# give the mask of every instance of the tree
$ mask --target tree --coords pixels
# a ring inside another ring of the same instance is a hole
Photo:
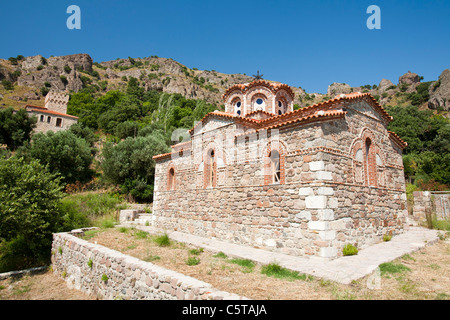
[[[60,231],[60,227],[63,221],[58,209],[58,204],[63,195],[62,189],[58,175],[48,172],[45,167],[36,160],[27,162],[22,158],[13,157],[9,159],[0,159],[0,272],[27,268],[48,263],[52,238],[52,233]]]
[[[153,194],[153,186],[155,163],[153,156],[159,154],[169,152],[170,148],[166,145],[164,136],[156,132],[148,135],[135,138],[130,137],[121,142],[116,145],[109,143],[104,147],[102,154],[101,167],[103,170],[103,176],[107,181],[121,186],[122,191],[132,196],[137,200],[142,201],[151,201]]]
[[[405,170],[406,179],[417,184],[427,184],[436,188],[440,188],[439,184],[450,185],[450,158],[449,154],[450,148],[450,123],[448,119],[440,115],[434,115],[432,111],[428,110],[421,111],[415,106],[408,106],[406,107],[393,107],[387,108],[388,113],[393,116],[393,121],[389,124],[388,129],[395,132],[404,140],[408,143],[408,147],[404,151],[403,161]]]
[[[30,140],[31,134],[33,130],[36,126],[37,118],[35,117],[29,117],[27,113],[23,108],[16,112],[11,107],[0,111],[0,144],[6,144],[9,149],[13,151],[24,144],[25,142]]]
[[[77,137],[72,131],[60,131],[55,133],[50,131],[45,134],[39,133],[34,136],[30,145],[20,151],[25,155],[34,159],[38,159],[42,164],[47,166],[50,172],[60,174],[64,183],[75,183],[76,181],[85,182],[92,178],[93,173],[90,168],[93,158],[89,144],[82,138]]]

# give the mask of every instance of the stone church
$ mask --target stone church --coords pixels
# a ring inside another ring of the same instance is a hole
[[[405,184],[401,152],[407,145],[395,133],[388,131],[387,126],[392,118],[369,93],[341,94],[330,100],[293,111],[294,94],[288,85],[258,79],[250,83],[233,85],[223,94],[225,112],[215,111],[208,114],[189,131],[189,139],[172,146],[172,152],[155,156],[156,166],[153,211],[153,225],[166,230],[175,230],[192,234],[294,255],[322,257],[332,259],[342,255],[342,248],[349,243],[361,249],[381,240],[384,234],[395,235],[402,232],[407,218]]]

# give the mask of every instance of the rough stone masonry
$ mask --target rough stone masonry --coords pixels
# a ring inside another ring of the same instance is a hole
[[[294,95],[288,86],[257,79],[251,83],[232,86],[224,93],[225,112],[217,111],[209,113],[189,131],[189,139],[172,146],[172,152],[156,156],[155,190],[153,208],[153,226],[161,229],[172,230],[299,256],[312,256],[332,259],[342,255],[342,249],[348,242],[361,249],[379,241],[385,234],[396,235],[403,232],[407,216],[405,185],[401,151],[407,145],[394,133],[387,130],[387,124],[393,119],[370,94],[360,92],[339,95],[330,100],[297,110],[293,110]]]

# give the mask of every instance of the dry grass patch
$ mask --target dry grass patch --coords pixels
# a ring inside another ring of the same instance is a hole
[[[280,267],[275,261],[267,266],[261,266],[248,259],[232,259],[221,252],[213,253],[178,242],[171,240],[165,235],[150,235],[136,229],[115,228],[95,233],[89,241],[97,243],[138,258],[201,280],[210,283],[217,289],[234,293],[253,299],[309,300],[334,299],[367,299],[372,300],[383,299],[448,299],[450,295],[450,245],[448,241],[440,241],[417,252],[402,257],[393,262],[381,267],[380,287],[374,290],[367,283],[371,275],[346,285],[320,279],[290,271]],[[161,236],[171,243],[165,246],[160,245]]]
[[[45,272],[33,275],[26,275],[22,277],[11,278],[3,280],[0,280],[0,300],[96,300],[96,298],[87,295],[80,291],[68,288],[64,280],[54,275],[51,271]]]

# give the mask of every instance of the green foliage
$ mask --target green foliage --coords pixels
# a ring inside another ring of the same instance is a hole
[[[31,144],[21,149],[21,152],[28,157],[37,159],[44,165],[48,166],[50,172],[59,173],[65,183],[75,183],[76,181],[85,182],[92,178],[93,173],[90,168],[93,158],[89,144],[83,139],[78,137],[68,129],[67,131],[60,131],[55,133],[50,131],[45,134],[41,133],[34,135]]]
[[[243,271],[247,273],[250,272],[252,272],[255,266],[255,264],[252,260],[246,259],[234,258],[236,259],[230,259],[229,262],[235,264],[239,265],[239,266],[243,267]]]
[[[92,147],[97,140],[98,142],[98,137],[97,137],[92,129],[79,123],[77,123],[72,125],[69,129],[69,131],[79,138],[83,139]]]
[[[200,259],[196,257],[190,257],[186,260],[186,264],[189,266],[194,266],[199,264],[200,263]]]
[[[2,79],[2,84],[5,90],[14,90],[14,85],[11,81],[4,79],[3,81]]]
[[[0,268],[1,272],[9,270],[26,268],[48,262],[52,238],[52,233],[60,231],[63,221],[58,205],[63,195],[59,177],[49,172],[36,160],[27,162],[22,158],[13,157],[9,159],[0,159]]]
[[[23,109],[21,109],[15,113],[13,108],[8,108],[0,111],[0,144],[6,144],[9,149],[13,151],[24,144],[30,140],[31,134],[33,130],[36,126],[37,118],[35,117],[29,117],[27,112]]]
[[[199,254],[203,253],[204,249],[202,248],[198,248],[200,249],[193,249],[189,250],[189,254],[196,255],[201,255]]]
[[[408,99],[410,99],[412,105],[418,106],[428,101],[429,97],[429,88],[432,83],[432,81],[428,82],[420,83],[416,88],[416,92],[414,92],[408,95]]]
[[[411,269],[400,263],[388,262],[387,263],[383,263],[379,265],[379,270],[380,268],[381,275],[385,275],[387,273],[395,274],[397,273],[401,273],[407,271],[411,271]]]
[[[120,209],[124,208],[124,201],[122,198],[110,193],[96,193],[92,192],[88,193],[68,195],[62,199],[59,205],[60,211],[63,215],[64,223],[63,231],[67,231],[78,228],[93,226],[98,218],[111,216]]]
[[[61,82],[66,86],[68,83],[67,77],[63,75],[61,75],[60,78]]]
[[[354,246],[351,244],[347,244],[343,247],[343,251],[342,251],[344,256],[348,256],[355,255],[358,253],[358,249]]]
[[[169,246],[171,245],[171,241],[168,235],[167,234],[163,234],[163,235],[158,236],[153,239],[153,240],[158,246],[163,247]]]
[[[102,281],[106,283],[109,279],[107,275],[105,274],[103,274],[101,278]]]
[[[102,153],[103,159],[101,163],[105,180],[121,186],[123,192],[128,193],[136,199],[143,201],[151,201],[153,196],[153,186],[155,162],[153,156],[159,154],[169,152],[163,136],[157,133],[153,133],[144,137],[128,138],[115,145],[108,143],[105,146]]]
[[[214,257],[218,258],[227,259],[228,257],[225,253],[221,252],[219,252],[212,257]]]
[[[439,184],[450,185],[450,121],[446,118],[440,115],[434,115],[431,110],[420,111],[416,106],[409,106],[407,107],[390,107],[386,108],[390,115],[393,116],[393,121],[389,124],[388,129],[398,134],[402,139],[408,143],[408,147],[404,151],[403,162],[405,170],[405,174],[408,181],[417,185],[430,189],[440,188]],[[434,182],[438,182],[437,186]]]
[[[148,237],[148,233],[144,231],[138,231],[133,235],[138,239],[146,239]]]

